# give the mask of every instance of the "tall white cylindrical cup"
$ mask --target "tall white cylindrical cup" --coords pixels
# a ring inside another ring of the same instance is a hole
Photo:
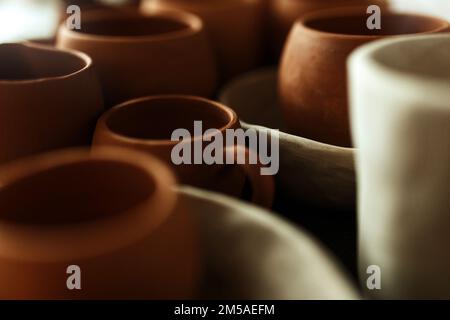
[[[359,261],[361,283],[369,296],[377,298],[450,298],[450,35],[423,35],[377,41],[362,47],[354,52],[348,61],[352,128],[354,142],[357,148],[358,193]]]

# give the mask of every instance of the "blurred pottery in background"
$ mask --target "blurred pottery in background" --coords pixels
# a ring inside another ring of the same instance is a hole
[[[348,6],[363,5],[386,5],[386,1],[382,0],[268,0],[269,37],[270,41],[271,41],[270,48],[273,55],[276,59],[280,56],[286,40],[287,36],[295,21],[304,15],[318,10],[335,8]]]
[[[240,73],[251,70],[262,63],[264,56],[263,50],[264,22],[264,0],[144,0],[142,6],[143,12],[152,13],[156,9],[180,9],[194,13],[203,19],[218,59],[222,81],[227,80]]]
[[[0,44],[0,51],[0,122],[0,164],[34,154],[60,148],[90,144],[96,120],[103,110],[103,104],[100,85],[92,67],[92,60],[84,54],[73,51],[65,51],[47,47],[28,44]]]
[[[0,227],[1,231],[0,256],[0,299],[188,299],[196,296],[200,272],[200,256],[194,219],[188,208],[184,207],[173,189],[175,180],[168,168],[152,157],[120,149],[97,149],[91,152],[84,150],[66,150],[19,161],[0,168]],[[78,266],[81,271],[81,290],[69,290],[67,283],[78,283],[69,279],[72,272],[67,271],[69,266]]]
[[[202,157],[206,145],[220,134],[224,143],[226,129],[240,129],[238,118],[232,110],[219,103],[198,97],[174,95],[153,96],[132,100],[115,107],[107,112],[99,119],[93,141],[94,146],[109,145],[125,147],[149,153],[156,156],[174,169],[181,183],[192,185],[212,190],[220,191],[238,197],[242,196],[246,174],[250,181],[253,193],[252,201],[266,207],[271,207],[273,198],[273,182],[271,176],[262,176],[260,172],[261,166],[257,164],[236,165],[213,164],[209,165],[203,162],[194,165],[195,152],[200,151]],[[181,142],[190,148],[189,159],[192,164],[183,163],[175,166],[172,156],[172,149],[179,144],[179,140],[172,140],[173,131],[181,128],[187,130],[190,134],[190,138]],[[224,157],[227,152],[234,152],[244,147],[230,146],[224,144]],[[204,132],[209,129],[218,129],[219,133],[212,135],[207,141]],[[202,121],[202,132],[198,133],[194,127],[194,121]],[[195,146],[200,143],[200,150]]]
[[[144,16],[133,10],[103,11],[84,12],[81,30],[69,30],[64,24],[59,29],[57,45],[62,48],[72,48],[85,52],[91,56],[99,73],[104,91],[107,107],[111,107],[116,104],[126,100],[152,94],[177,93],[204,96],[210,97],[215,92],[217,71],[212,51],[205,34],[202,21],[196,16],[186,13],[175,11],[155,11],[151,14]]]
[[[275,214],[258,207],[215,193],[190,187],[182,186],[179,190],[179,194],[188,207],[196,208],[196,215],[200,229],[201,241],[204,245],[205,273],[203,273],[201,299],[249,299],[253,300],[286,299],[301,300],[316,299],[320,300],[335,299],[343,300],[360,299],[357,290],[342,267],[327,250],[303,229],[289,223]]]
[[[305,16],[296,22],[289,36],[281,62],[279,77],[279,92],[282,111],[289,132],[293,134],[334,145],[348,147],[352,145],[350,136],[347,95],[346,59],[351,52],[359,46],[374,40],[386,37],[411,34],[444,32],[449,26],[447,21],[437,18],[412,14],[403,14],[386,11],[382,11],[382,30],[369,30],[366,25],[367,16],[365,7],[356,7],[319,11]]]
[[[354,52],[349,61],[351,103],[353,135],[359,151],[357,160],[358,174],[359,224],[359,260],[361,280],[367,279],[366,268],[372,264],[380,267],[382,274],[382,290],[367,290],[367,294],[375,298],[394,299],[450,299],[450,252],[448,246],[450,242],[450,64],[450,35],[429,35],[380,41],[363,47]]]
[[[329,145],[285,133],[285,127],[280,112],[277,94],[277,70],[273,68],[265,68],[245,74],[235,79],[222,89],[219,100],[223,103],[233,108],[239,116],[243,128],[252,128],[258,131],[264,131],[274,134],[275,130],[279,130],[280,154],[280,170],[275,177],[277,194],[282,195],[291,207],[304,206],[312,206],[316,208],[331,208],[338,211],[353,211],[355,207],[355,192],[354,149]]]

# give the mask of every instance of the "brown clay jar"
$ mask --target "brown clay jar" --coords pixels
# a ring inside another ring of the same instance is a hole
[[[69,30],[64,24],[60,27],[57,38],[57,46],[63,48],[72,48],[85,52],[91,56],[99,72],[100,79],[103,86],[107,108],[126,100],[152,94],[178,93],[199,95],[208,97],[213,95],[216,87],[217,70],[212,50],[207,39],[202,21],[194,15],[182,12],[158,10],[149,15],[143,16],[136,10],[95,10],[84,13],[81,30]]]
[[[115,107],[108,111],[99,119],[94,136],[93,146],[119,146],[141,151],[154,155],[171,167],[177,175],[181,183],[221,192],[238,197],[242,196],[246,176],[250,179],[252,191],[252,201],[263,206],[270,207],[272,203],[274,190],[272,177],[260,175],[260,164],[248,164],[244,165],[207,164],[202,161],[198,164],[194,164],[195,143],[200,143],[201,153],[210,141],[206,142],[204,131],[211,129],[218,129],[225,142],[225,130],[230,129],[239,129],[240,125],[237,117],[233,110],[217,102],[194,96],[166,95],[164,96],[152,96],[129,101]],[[183,163],[175,166],[172,157],[172,150],[180,142],[176,140],[172,141],[172,133],[179,128],[186,129],[191,136],[181,143],[190,144],[191,156],[191,164]],[[194,121],[202,121],[202,132],[198,136],[194,131]],[[236,151],[229,149],[224,151]]]
[[[411,34],[422,34],[444,32],[448,26],[448,22],[438,18],[427,16],[382,11],[382,30],[369,30],[366,25],[367,16],[365,7],[361,8],[347,8],[319,11],[305,16],[296,22],[289,36],[283,55],[279,72],[279,94],[283,116],[289,132],[307,138],[330,144],[347,147],[352,146],[350,131],[348,109],[346,61],[350,53],[356,48],[364,44],[381,38]]]
[[[21,160],[0,169],[0,227],[1,231],[0,254],[0,299],[186,299],[195,297],[200,273],[200,257],[196,234],[195,222],[191,212],[185,208],[174,190],[175,180],[169,169],[153,157],[127,150],[107,149],[93,150],[65,150]],[[75,272],[69,266],[80,267],[80,289],[69,290],[68,284],[77,285],[76,281],[68,279]]]
[[[264,24],[264,0],[147,0],[142,2],[142,8],[143,12],[151,13],[156,9],[179,9],[191,12],[202,18],[204,22],[212,43],[215,50],[220,69],[221,80],[225,81],[239,74],[250,70],[256,67],[262,63],[264,56],[263,50]]]
[[[317,10],[329,9],[359,5],[373,5],[386,6],[386,0],[267,0],[268,4],[268,12],[270,49],[273,55],[277,60],[280,55],[284,46],[287,36],[295,21],[302,16]]]
[[[103,111],[103,103],[100,85],[92,66],[92,60],[85,54],[72,51],[59,50],[48,47],[30,44],[0,44],[0,163],[4,163],[23,157],[42,152],[68,147],[89,144],[94,130],[96,120]]]

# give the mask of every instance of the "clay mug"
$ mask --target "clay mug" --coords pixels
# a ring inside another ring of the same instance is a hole
[[[0,235],[0,299],[187,299],[196,297],[200,271],[199,249],[196,237],[195,221],[189,209],[183,206],[174,187],[175,179],[170,170],[155,158],[128,150],[101,148],[92,151],[73,149],[55,152],[17,161],[0,169]]]
[[[378,39],[394,36],[400,36],[410,34],[427,34],[443,32],[450,26],[447,21],[434,17],[386,11],[382,11],[381,18],[381,29],[369,30],[366,25],[367,18],[366,7],[355,7],[318,11],[305,16],[296,22],[291,32],[284,51],[279,73],[279,92],[283,116],[289,132],[307,138],[339,146],[348,147],[352,145],[350,134],[348,110],[346,60],[350,53],[359,46]]]
[[[450,252],[448,246],[450,242],[450,74],[450,35],[428,35],[378,41],[354,51],[349,61],[352,126],[354,139],[359,151],[357,158],[359,210],[359,263],[362,282],[367,280],[367,266],[375,265],[381,269],[382,290],[367,290],[367,294],[377,298],[400,299],[450,299]]]
[[[155,10],[160,9],[179,9],[191,12],[201,17],[204,22],[217,56],[219,64],[222,82],[228,80],[241,73],[255,68],[263,62],[264,54],[264,47],[263,43],[264,31],[264,0],[154,0],[147,0],[142,2],[142,12],[151,13]]]
[[[206,96],[213,95],[216,85],[216,66],[213,54],[204,31],[203,23],[199,18],[191,14],[177,11],[170,11],[158,10],[147,16],[141,14],[136,10],[94,10],[83,14],[81,30],[69,30],[65,24],[60,27],[57,38],[57,46],[63,48],[71,48],[80,50],[90,55],[99,71],[100,79],[103,86],[107,107],[111,107],[116,104],[132,98],[153,94],[178,93]]]
[[[130,148],[154,155],[171,167],[176,173],[181,183],[195,186],[225,193],[239,197],[243,195],[244,186],[246,175],[250,181],[252,190],[252,201],[263,206],[270,207],[273,200],[273,181],[271,176],[265,176],[260,174],[261,165],[257,164],[252,164],[247,161],[243,164],[221,164],[216,162],[209,164],[203,159],[195,160],[198,156],[203,157],[205,148],[220,135],[222,139],[224,150],[223,155],[229,157],[228,153],[234,153],[235,157],[238,150],[246,153],[247,158],[249,150],[242,150],[243,146],[226,144],[226,129],[239,129],[240,125],[236,114],[229,108],[217,102],[198,97],[177,95],[165,95],[163,96],[151,96],[128,101],[111,109],[100,117],[94,136],[93,146],[117,146]],[[172,157],[172,152],[176,146],[187,145],[189,149],[189,162],[175,163]],[[189,136],[181,141],[177,139],[172,139],[173,133],[178,129],[188,130]],[[201,121],[201,131],[195,131],[194,121]],[[218,129],[218,133],[208,134],[207,129]]]
[[[0,111],[0,164],[38,153],[73,146],[86,145],[90,143],[97,119],[103,111],[103,104],[100,85],[92,66],[92,60],[85,54],[73,51],[59,50],[53,48],[29,44],[0,44]]]
[[[386,6],[386,1],[382,0],[268,0],[269,37],[271,43],[270,47],[273,57],[278,59],[281,54],[283,48],[287,37],[295,21],[304,15],[319,10],[353,6],[358,5],[373,5]]]

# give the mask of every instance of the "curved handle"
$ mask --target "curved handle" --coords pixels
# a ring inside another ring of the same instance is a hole
[[[250,164],[250,156],[253,152],[247,148],[243,146],[236,145],[234,146],[229,146],[225,148],[225,154],[230,155],[231,153],[234,157],[235,163],[243,170],[245,174],[249,179],[252,186],[252,202],[262,207],[271,208],[273,204],[274,199],[275,187],[274,180],[273,176],[265,175],[261,175],[261,168],[265,167],[258,161],[256,164]],[[239,153],[243,153],[245,156],[245,163],[240,165],[237,161],[237,157]],[[257,155],[253,155],[254,158],[258,159]]]

